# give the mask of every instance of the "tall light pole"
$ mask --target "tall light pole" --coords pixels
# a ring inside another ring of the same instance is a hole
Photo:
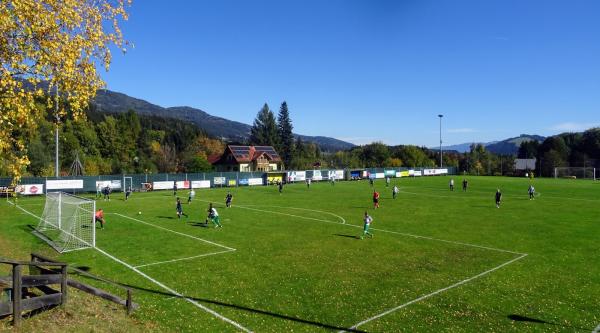
[[[59,123],[60,119],[59,114],[59,96],[58,83],[56,83],[56,107],[55,114],[56,120],[55,135],[55,177],[59,177],[60,173],[59,172]]]
[[[439,125],[440,123],[440,133],[439,131],[440,139],[440,167],[441,169],[443,165],[442,154],[442,131],[441,133],[442,127],[442,120],[443,116],[444,115],[440,114],[438,116],[440,120]]]

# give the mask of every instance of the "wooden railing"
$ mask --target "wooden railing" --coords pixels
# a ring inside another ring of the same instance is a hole
[[[126,293],[126,297],[125,299],[84,283],[68,278],[66,282],[69,286],[93,295],[123,306],[127,308],[127,313],[130,314],[140,306],[132,301],[132,290],[116,282],[108,280],[73,267],[68,269],[75,274],[81,275],[99,281],[109,284],[120,289]],[[31,255],[32,262],[53,262],[53,259],[44,256],[33,252]],[[46,272],[52,272],[47,270],[46,270]]]
[[[35,261],[18,261],[2,258],[0,258],[0,264],[11,265],[12,276],[0,276],[0,291],[5,290],[9,297],[8,301],[0,302],[0,316],[13,315],[13,325],[17,327],[20,326],[23,311],[32,311],[43,308],[67,303],[67,264],[59,262]],[[23,267],[37,267],[43,272],[50,272],[46,274],[23,275]],[[42,296],[29,292],[29,288],[35,288],[42,292]],[[51,288],[47,285],[57,285],[60,284],[60,291]]]

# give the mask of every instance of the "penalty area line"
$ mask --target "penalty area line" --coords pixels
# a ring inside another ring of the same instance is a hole
[[[224,248],[230,251],[236,251],[236,249],[204,239],[187,234],[169,229],[167,228],[150,223],[118,213],[112,213],[114,214],[134,221],[154,227],[160,229],[177,234],[181,236],[187,237],[200,241],[217,246],[223,248]]]
[[[236,251],[234,250],[223,250],[225,251],[221,251],[203,254],[198,255],[189,257],[175,259],[157,262],[135,266],[134,265],[135,268],[139,268],[157,265],[176,262],[180,261],[196,259],[197,258],[205,257],[214,255],[226,253]]]
[[[253,331],[232,320],[205,306],[201,304],[197,301],[193,299],[187,297],[183,295],[159,281],[155,279],[144,273],[135,267],[127,263],[104,251],[97,247],[95,247],[96,250],[113,260],[127,267],[158,286],[162,288],[170,293],[175,297],[184,299],[195,306],[224,321],[230,324],[243,331],[249,333]]]
[[[463,280],[451,285],[420,297],[398,306],[376,315],[372,317],[362,321],[349,328],[351,329],[355,329],[365,324],[399,310],[408,306],[426,299],[446,291],[460,286],[491,273],[499,269],[515,262],[527,256],[527,254],[523,254],[518,257],[471,277]],[[346,332],[345,329],[337,332],[339,333]]]

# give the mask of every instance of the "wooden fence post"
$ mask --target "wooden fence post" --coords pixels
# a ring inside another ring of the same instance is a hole
[[[65,265],[61,267],[62,278],[61,281],[61,289],[62,297],[61,304],[64,306],[66,304],[67,300],[67,265]]]
[[[15,264],[13,267],[13,324],[15,327],[19,327],[21,323],[21,308],[22,290],[21,265]]]
[[[126,302],[127,310],[128,315],[130,315],[133,311],[132,294],[131,289],[127,289],[127,298]]]

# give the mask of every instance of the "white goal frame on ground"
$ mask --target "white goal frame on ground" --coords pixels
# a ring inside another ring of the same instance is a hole
[[[88,248],[96,246],[95,240],[96,236],[95,205],[95,201],[79,197],[63,192],[47,192],[44,211],[34,232],[34,234],[44,240],[56,250],[61,253]]]
[[[576,176],[577,179],[590,179],[597,180],[596,173],[596,168],[592,167],[554,167],[554,178],[560,178],[567,177]]]

